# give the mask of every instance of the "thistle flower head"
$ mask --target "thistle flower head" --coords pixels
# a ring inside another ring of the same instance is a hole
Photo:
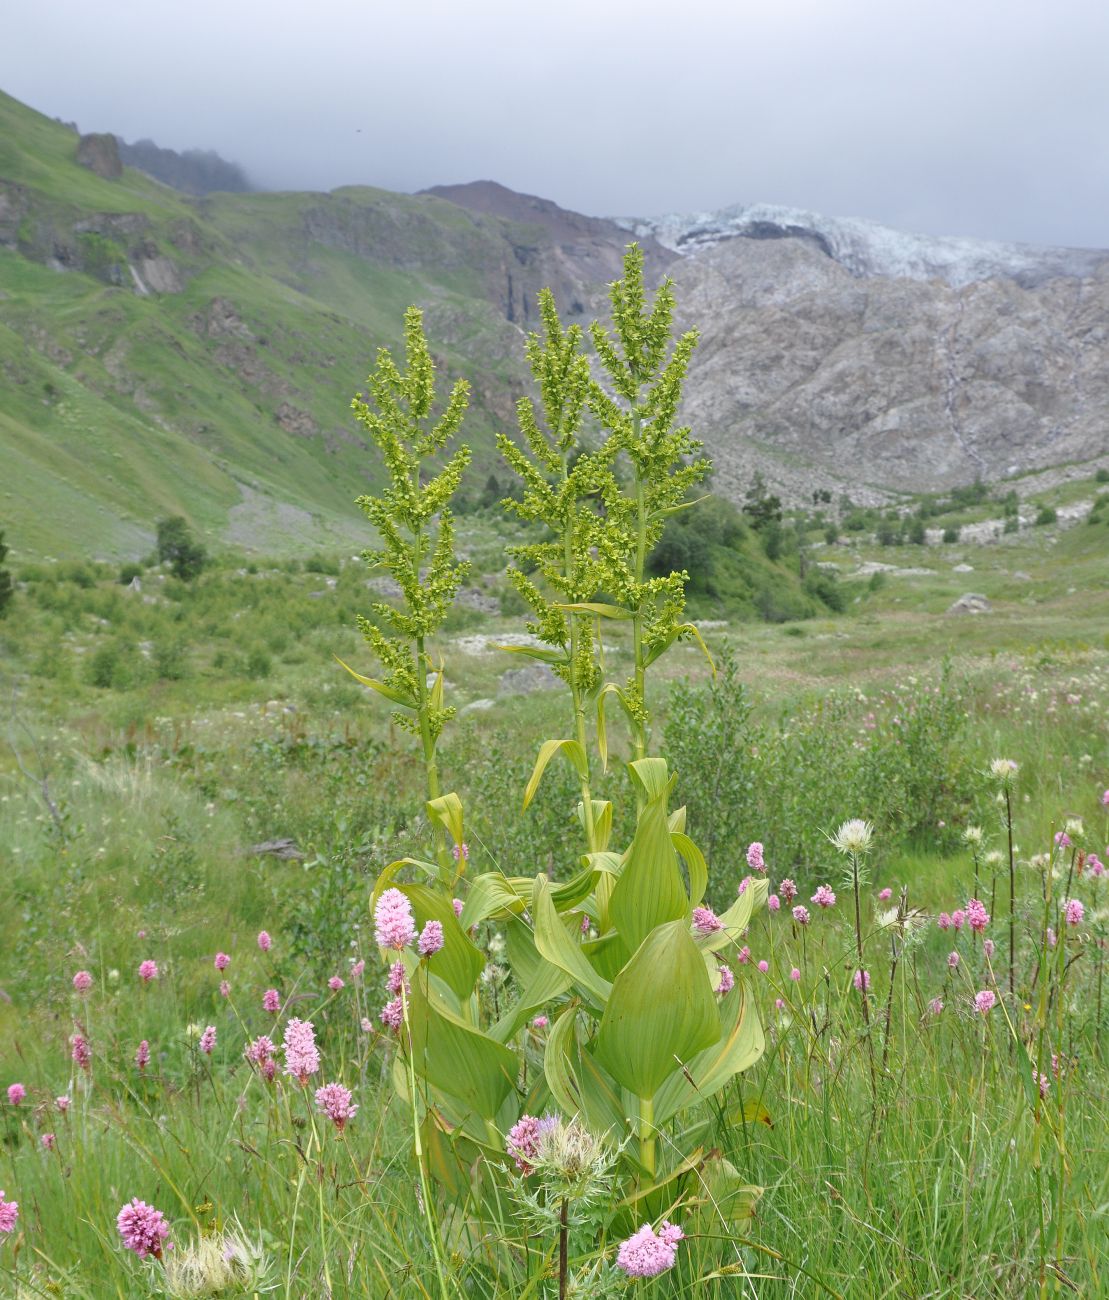
[[[1006,758],[995,758],[991,762],[988,772],[990,779],[1002,790],[1012,787],[1020,766],[1014,761]]]
[[[608,1188],[609,1174],[617,1154],[610,1145],[590,1132],[577,1116],[569,1121],[549,1115],[538,1121],[538,1134],[532,1157],[535,1171],[554,1199],[568,1198],[578,1204],[603,1194]]]
[[[852,819],[842,823],[834,835],[828,837],[836,850],[846,855],[862,856],[870,850],[873,828],[871,822],[860,819]]]
[[[168,1295],[174,1300],[195,1300],[200,1297],[242,1293],[251,1295],[273,1289],[269,1277],[270,1265],[260,1241],[251,1240],[236,1219],[233,1227],[211,1236],[201,1236],[168,1254],[164,1264],[163,1284]]]
[[[972,847],[978,847],[983,841],[983,832],[981,827],[975,826],[968,826],[964,829],[962,837],[965,843]]]

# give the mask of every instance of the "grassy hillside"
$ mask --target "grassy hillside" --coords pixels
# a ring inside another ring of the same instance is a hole
[[[520,387],[519,332],[500,317],[487,296],[507,247],[502,235],[445,201],[360,189],[321,194],[221,195],[193,202],[130,168],[112,182],[76,164],[74,133],[0,94],[0,454],[11,467],[1,508],[13,545],[24,555],[125,557],[147,550],[156,517],[180,511],[213,542],[291,553],[351,537],[351,499],[368,482],[369,465],[347,409],[377,347],[396,343],[401,310],[412,301],[425,307],[443,370],[470,377],[476,400],[468,429],[481,462],[492,461],[491,430],[511,416],[511,395]]]

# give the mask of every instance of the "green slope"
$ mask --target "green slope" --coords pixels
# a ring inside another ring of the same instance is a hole
[[[471,379],[475,404],[467,432],[477,451],[478,470],[493,463],[492,430],[511,420],[511,400],[523,383],[518,333],[495,306],[496,284],[512,247],[496,222],[482,221],[446,201],[360,188],[325,194],[216,195],[193,201],[128,168],[118,180],[105,180],[75,162],[76,135],[0,93],[0,514],[12,544],[22,554],[134,556],[148,548],[154,519],[169,511],[184,513],[213,545],[228,541],[266,551],[297,551],[355,538],[362,528],[351,501],[372,482],[373,467],[348,408],[379,346],[396,344],[402,310],[412,301],[424,306],[442,370]]]

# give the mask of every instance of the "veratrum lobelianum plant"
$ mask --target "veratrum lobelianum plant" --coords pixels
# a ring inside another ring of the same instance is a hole
[[[674,298],[668,281],[647,307],[641,251],[631,245],[623,278],[611,287],[613,330],[590,328],[605,382],[593,379],[580,327],[562,328],[551,293],[540,295],[542,331],[526,343],[541,400],[518,405],[524,448],[501,437],[500,449],[524,482],[523,501],[512,506],[546,536],[517,550],[513,580],[532,608],[540,647],[528,650],[552,666],[569,688],[573,734],[541,745],[523,807],[556,753],[571,761],[581,780],[582,852],[568,851],[564,879],[489,871],[465,881],[461,803],[439,794],[433,744],[444,719],[442,669],[431,664],[427,646],[463,576],[451,550],[449,500],[462,472],[463,452],[420,488],[420,460],[440,451],[461,422],[464,389],[457,384],[443,418],[424,433],[433,402],[433,372],[417,311],[406,315],[406,373],[383,351],[369,386],[377,407],[358,401],[355,408],[384,454],[392,483],[381,496],[361,501],[383,540],[373,557],[399,583],[401,609],[379,604],[373,613],[393,634],[364,619],[362,628],[386,670],[384,682],[359,678],[407,711],[401,716],[423,740],[438,846],[435,864],[406,858],[381,871],[370,903],[376,914],[385,891],[400,891],[413,916],[382,949],[395,998],[388,1018],[399,1031],[393,1081],[413,1112],[414,1146],[424,1187],[433,1180],[450,1211],[433,1239],[441,1293],[450,1294],[442,1232],[472,1243],[526,1202],[532,1216],[548,1201],[558,1240],[530,1237],[501,1252],[495,1267],[518,1286],[522,1270],[537,1295],[543,1278],[557,1270],[560,1296],[578,1280],[596,1288],[610,1272],[610,1243],[642,1224],[684,1218],[686,1226],[748,1218],[759,1193],[710,1144],[714,1097],[764,1052],[763,1032],[741,975],[723,961],[767,896],[766,879],[746,879],[734,904],[718,917],[701,906],[708,883],[705,859],[685,830],[685,810],[668,808],[675,781],[663,758],[649,754],[648,668],[679,638],[697,634],[683,619],[685,573],[647,578],[646,561],[669,515],[708,469],[688,431],[673,424],[695,335],[670,342]],[[580,1127],[598,1145],[610,1195],[576,1219],[568,1195],[521,1154],[522,1135],[557,1118]],[[612,809],[590,793],[588,717],[593,709],[600,761],[609,758],[603,703],[616,696],[629,722],[629,784],[638,812],[632,842],[611,850]],[[631,624],[633,673],[623,684],[605,683],[598,623],[604,618]],[[487,948],[503,951],[509,974],[488,959],[474,937],[492,932]],[[603,431],[596,447],[582,440],[587,411]],[[422,581],[421,561],[437,521],[438,540]],[[667,1223],[666,1257],[672,1262],[679,1234]],[[442,828],[454,835],[457,867],[450,866]],[[394,893],[382,904],[396,921],[398,898]]]

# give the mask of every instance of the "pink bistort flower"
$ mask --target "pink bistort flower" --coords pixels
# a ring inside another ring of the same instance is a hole
[[[163,1213],[139,1199],[135,1198],[122,1207],[117,1217],[117,1227],[126,1248],[134,1251],[141,1259],[152,1255],[156,1260],[161,1258],[163,1241],[168,1236],[169,1228]]]
[[[229,998],[231,990],[230,983],[226,980],[220,981],[219,990],[220,996],[224,998]]]
[[[1090,875],[1095,878],[1099,878],[1105,874],[1106,869],[1096,853],[1092,853],[1087,856],[1086,868]]]
[[[1065,906],[1065,918],[1067,925],[1074,927],[1079,925],[1083,920],[1085,912],[1084,904],[1079,899],[1069,899]]]
[[[436,920],[428,920],[419,936],[418,945],[418,951],[421,957],[430,957],[443,948],[444,944],[444,936],[442,923]]]
[[[947,964],[951,969],[955,969],[959,966],[960,958],[958,951],[953,951],[949,953],[947,960]]]
[[[13,1106],[17,1106],[26,1098],[26,1091],[24,1085],[17,1082],[10,1085],[7,1089],[7,1095],[9,1103]]]
[[[751,955],[750,948],[745,945],[739,949],[737,956],[737,960],[739,964],[745,965],[750,963],[751,959]]]
[[[961,930],[967,919],[966,912],[961,909],[952,912],[951,917],[951,925],[957,932]]]
[[[549,1018],[544,1015],[538,1015],[533,1018],[531,1023],[533,1028],[537,1030],[547,1029],[549,1022]]]
[[[757,965],[758,972],[765,974],[769,972],[769,963],[765,960],[760,960]]]
[[[1058,831],[1054,837],[1054,841],[1057,846],[1065,848],[1072,846],[1072,841],[1069,835],[1064,831]]]
[[[51,1132],[44,1132],[40,1138],[40,1144],[45,1151],[54,1151],[56,1144],[56,1135]]]
[[[272,1080],[276,1074],[275,1046],[268,1036],[263,1035],[256,1038],[246,1048],[244,1054],[249,1062],[268,1080]]]
[[[318,1072],[320,1064],[319,1054],[315,1041],[313,1022],[305,1022],[293,1017],[287,1023],[284,1035],[283,1048],[285,1055],[284,1073],[295,1078],[303,1086],[307,1084],[310,1076]]]
[[[217,971],[224,971],[230,963],[230,958],[228,954],[221,951],[216,954],[214,961],[214,966]]]
[[[721,964],[718,968],[720,976],[720,982],[717,990],[718,996],[724,996],[734,988],[735,977],[733,972],[728,965]]]
[[[767,905],[770,912],[778,912],[781,907],[781,901],[778,895],[773,893],[768,896]]]
[[[853,978],[853,984],[856,990],[862,992],[868,991],[870,987],[870,975],[866,970],[856,969]]]
[[[216,1045],[217,1033],[215,1026],[209,1025],[203,1031],[199,1040],[199,1050],[210,1057]]]
[[[145,1069],[149,1063],[150,1055],[149,1044],[147,1040],[142,1040],[137,1048],[134,1059],[136,1067],[141,1071]]]
[[[91,1048],[86,1038],[79,1031],[72,1035],[70,1040],[71,1050],[71,1058],[78,1067],[85,1070],[89,1070],[91,1065]]]
[[[1101,797],[1101,802],[1103,806],[1109,807],[1109,789],[1106,789],[1103,793]]]
[[[468,843],[462,842],[461,844],[455,843],[452,847],[452,854],[455,860],[469,861],[470,852]]]
[[[19,1213],[18,1202],[5,1200],[5,1191],[0,1188],[0,1233],[10,1234],[14,1231]]]
[[[880,901],[884,902],[889,900],[892,895],[892,888],[886,887],[879,891],[877,896]]]
[[[952,920],[950,914],[946,912],[941,912],[937,918],[937,926],[942,931],[946,931],[952,927]]]
[[[692,926],[700,934],[707,935],[722,929],[723,924],[713,911],[707,907],[700,906],[693,909],[692,914]]]
[[[55,1098],[55,1106],[59,1113],[63,1113],[67,1112],[71,1104],[71,1099],[66,1095],[62,1095]]]
[[[684,1235],[681,1229],[664,1220],[657,1236],[649,1224],[644,1224],[639,1231],[620,1244],[616,1264],[629,1278],[647,1278],[656,1276],[670,1269],[675,1264],[677,1247]]]
[[[984,1015],[988,1013],[996,1004],[997,1000],[996,994],[991,990],[981,990],[975,995],[974,1002],[975,1010]]]
[[[74,974],[72,981],[73,987],[78,993],[83,994],[91,989],[93,982],[93,976],[88,970],[80,970]]]
[[[263,929],[259,933],[257,937],[257,943],[260,950],[267,953],[270,950],[272,943],[271,937],[267,931]]]
[[[342,1132],[346,1122],[356,1114],[359,1106],[351,1104],[353,1094],[340,1083],[330,1083],[319,1088],[315,1094],[315,1103],[318,1110],[332,1120],[338,1130]]]
[[[267,1013],[276,1014],[280,1009],[281,1003],[279,991],[271,988],[265,991],[262,1002],[263,1008]]]
[[[382,1008],[379,1014],[382,1022],[386,1027],[398,1031],[403,1023],[404,1011],[402,999],[398,996],[386,1003]]]
[[[790,979],[795,982],[799,982],[801,978],[801,972],[799,968],[793,967],[790,972]]]
[[[836,901],[836,895],[832,889],[826,884],[820,884],[810,901],[822,908],[829,908],[835,905]]]
[[[972,898],[967,902],[966,913],[967,923],[975,933],[981,934],[990,923],[990,916],[983,903],[978,898]]]
[[[345,986],[345,982],[339,975],[333,975],[328,981],[328,988],[333,992],[341,991]]]
[[[405,967],[403,961],[397,961],[390,966],[387,982],[387,990],[396,997],[400,997],[402,990],[406,991],[410,988]]]
[[[810,913],[806,907],[802,905],[793,906],[792,915],[795,922],[801,926],[810,924]]]
[[[995,951],[995,945],[992,939],[987,938],[983,942],[983,950],[987,959],[992,959]]]
[[[154,960],[148,959],[141,962],[138,969],[138,973],[141,980],[145,983],[151,982],[159,977],[159,970],[157,964]]]
[[[751,843],[748,847],[746,853],[746,860],[748,865],[753,871],[764,872],[766,871],[764,856],[764,845],[760,842],[756,841]]]
[[[558,1123],[551,1117],[538,1118],[524,1114],[512,1127],[506,1136],[506,1152],[512,1156],[519,1171],[526,1176],[532,1172],[533,1163],[539,1152],[540,1141],[546,1132]]]
[[[362,959],[351,960],[350,972],[350,976],[352,980],[356,981],[360,979],[365,969],[365,961]]]
[[[457,918],[461,918],[464,908],[463,900],[459,898],[452,898],[452,908]]]
[[[941,1014],[944,1009],[944,1002],[942,998],[936,997],[929,1004],[929,1011],[934,1016]]]
[[[409,900],[399,889],[389,888],[379,897],[374,910],[375,940],[380,947],[399,950],[409,945],[416,937],[416,929]]]
[[[790,905],[797,896],[798,892],[797,886],[793,880],[789,878],[783,878],[779,884],[778,891],[782,899],[786,905]]]

